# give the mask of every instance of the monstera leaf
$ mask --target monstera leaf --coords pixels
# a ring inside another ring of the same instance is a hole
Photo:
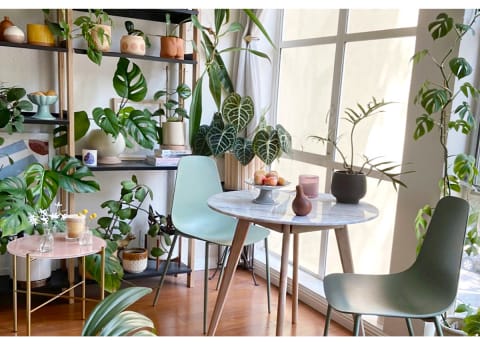
[[[255,156],[255,154],[253,150],[253,142],[250,140],[243,138],[237,138],[233,146],[232,151],[235,157],[243,166],[247,165],[250,161],[252,161]]]
[[[222,107],[222,114],[224,119],[226,123],[232,124],[236,129],[237,133],[245,129],[254,116],[254,105],[252,100],[250,96],[242,97],[236,93],[231,93],[224,101]]]
[[[231,149],[235,141],[237,132],[236,133],[235,127],[231,125],[227,125],[224,130],[222,130],[216,127],[212,127],[208,132],[207,137],[207,141],[210,148],[214,156],[218,156],[222,154]]]

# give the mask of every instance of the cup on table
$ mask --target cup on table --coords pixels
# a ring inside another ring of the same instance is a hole
[[[69,240],[76,240],[80,239],[80,238],[86,229],[86,217],[83,215],[73,214],[69,214],[65,216],[66,228],[65,237]]]
[[[85,166],[97,166],[97,150],[89,149],[82,149],[82,161]]]
[[[314,198],[318,196],[319,184],[319,177],[315,175],[309,175],[305,174],[303,175],[299,175],[299,184],[302,185],[303,190],[305,195],[309,198]]]

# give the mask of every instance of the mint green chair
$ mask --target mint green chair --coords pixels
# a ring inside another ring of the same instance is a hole
[[[204,302],[203,309],[203,333],[206,333],[206,324],[208,297],[208,277],[209,255],[209,245],[213,244],[231,247],[238,219],[224,215],[209,208],[206,201],[212,195],[223,192],[217,167],[215,161],[209,157],[192,155],[181,158],[178,165],[171,213],[172,222],[176,230],[163,272],[161,276],[154,300],[156,306],[159,296],[160,290],[163,284],[178,236],[197,239],[205,242]],[[249,229],[244,245],[249,245],[264,240],[266,256],[266,265],[268,310],[270,314],[270,278],[268,254],[268,243],[267,239],[270,231],[262,227],[252,225]]]
[[[353,315],[354,321],[353,335],[359,335],[362,314],[389,317],[398,317],[405,318],[409,334],[414,336],[411,319],[414,318],[434,321],[438,336],[443,335],[439,319],[440,315],[448,310],[456,298],[462,256],[469,209],[468,202],[460,198],[448,196],[441,199],[437,204],[431,219],[421,250],[412,266],[404,271],[397,273],[382,275],[373,275],[349,273],[335,273],[326,276],[324,280],[324,288],[328,304],[324,334],[328,336],[328,330],[332,309]]]

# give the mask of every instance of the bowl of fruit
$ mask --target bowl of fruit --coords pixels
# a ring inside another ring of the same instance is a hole
[[[27,96],[30,101],[38,106],[37,112],[32,118],[44,120],[49,120],[56,119],[50,112],[50,105],[54,104],[57,101],[58,97],[54,90],[49,90],[44,92],[40,91],[29,93]]]
[[[260,190],[260,192],[256,199],[253,200],[254,203],[261,204],[275,204],[273,197],[273,191],[281,188],[290,184],[285,178],[279,175],[277,171],[271,171],[257,170],[254,174],[253,180],[246,180],[245,183],[254,187]]]

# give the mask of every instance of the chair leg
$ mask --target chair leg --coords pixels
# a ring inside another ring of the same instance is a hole
[[[331,319],[332,307],[329,305],[328,304],[326,315],[324,331],[324,336],[328,336],[329,327]]]
[[[206,334],[207,330],[206,328],[207,316],[208,295],[208,277],[209,270],[208,272],[209,258],[209,244],[207,241],[205,244],[205,260],[204,281],[204,295],[203,316],[203,334]]]
[[[225,247],[225,249],[222,264],[221,264],[219,276],[217,281],[216,290],[218,290],[220,286],[223,275],[225,268],[226,262],[227,262],[230,250],[230,247]]]
[[[409,332],[409,336],[414,336],[414,332],[411,320],[410,318],[405,318],[407,326],[408,332]]]
[[[434,322],[437,334],[437,336],[443,336],[443,330],[442,330],[438,316],[437,316],[435,317],[434,318]]]
[[[271,286],[270,273],[269,256],[268,243],[268,239],[266,238],[264,239],[265,255],[266,275],[267,292],[268,312],[270,315],[271,311]]]
[[[354,319],[354,323],[353,336],[358,336],[359,334],[360,327],[361,321],[361,315],[359,314],[355,314],[353,315]]]
[[[164,270],[161,276],[156,292],[153,304],[154,307],[157,303],[160,291],[162,287],[171,261],[171,257],[173,253],[176,243],[179,234],[175,234],[172,241],[165,265]]]

